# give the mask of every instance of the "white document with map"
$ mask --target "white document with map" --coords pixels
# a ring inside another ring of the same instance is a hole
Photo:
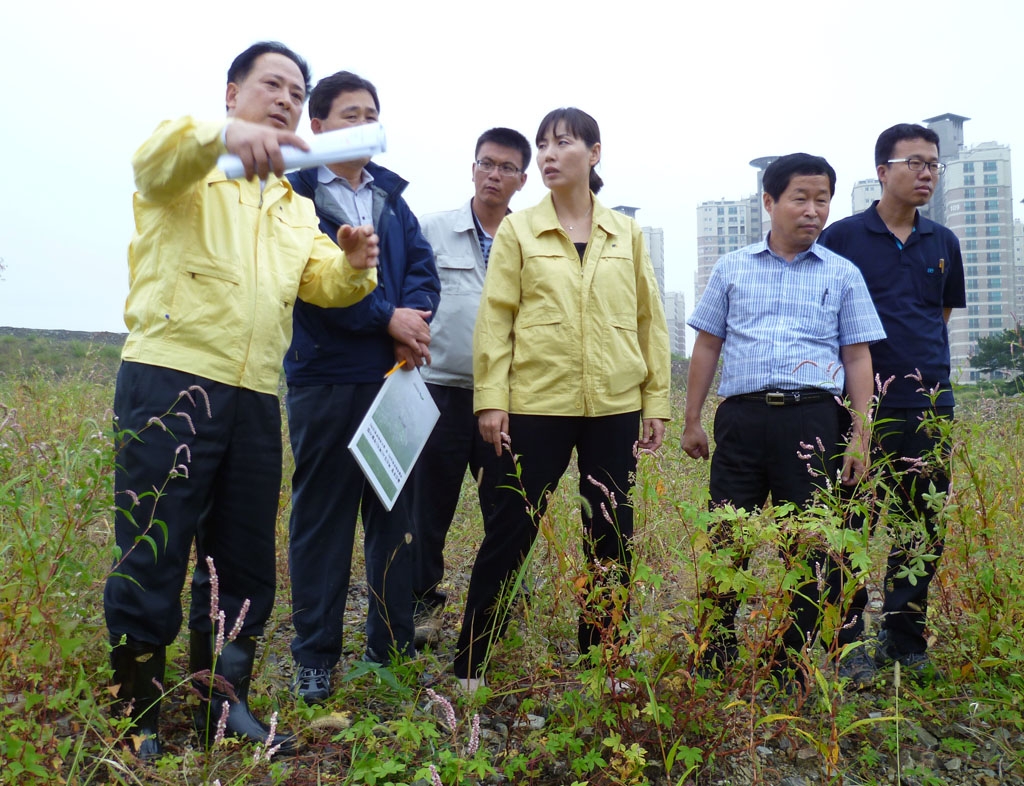
[[[439,412],[418,370],[392,369],[348,446],[385,508],[391,510],[439,417]]]

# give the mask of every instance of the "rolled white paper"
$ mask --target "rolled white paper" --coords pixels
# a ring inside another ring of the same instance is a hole
[[[310,147],[308,152],[289,146],[282,147],[282,151],[285,167],[289,171],[308,168],[373,156],[386,151],[386,142],[384,130],[380,123],[371,123],[327,132],[313,136],[307,140]],[[217,166],[230,179],[244,177],[244,167],[240,158],[232,154],[224,154],[218,158]]]

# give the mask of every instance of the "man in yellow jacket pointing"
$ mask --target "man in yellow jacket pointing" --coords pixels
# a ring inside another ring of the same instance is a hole
[[[190,670],[206,701],[195,717],[204,743],[226,711],[228,734],[268,742],[269,729],[249,712],[247,699],[257,641],[271,612],[275,589],[275,529],[282,470],[280,410],[277,395],[281,361],[291,339],[292,308],[296,298],[327,307],[352,305],[376,286],[377,239],[370,227],[343,227],[337,245],[319,230],[313,203],[295,194],[283,174],[281,146],[308,147],[295,133],[310,85],[306,61],[280,43],[261,41],[238,56],[229,68],[226,93],[227,121],[201,122],[188,117],[163,123],[133,157],[135,233],[129,248],[129,291],[124,318],[129,331],[118,376],[114,407],[117,452],[115,478],[115,563],[103,596],[117,695],[124,711],[131,713],[133,749],[143,759],[161,755],[158,726],[166,646],[176,638],[183,616],[180,599],[194,541],[198,558],[192,575]],[[225,151],[241,157],[247,178],[229,179],[215,165]],[[279,734],[268,743],[291,748],[291,739]]]

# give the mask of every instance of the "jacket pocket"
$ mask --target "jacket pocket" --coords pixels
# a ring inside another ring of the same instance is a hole
[[[510,390],[514,397],[555,392],[559,386],[559,381],[570,375],[578,378],[580,373],[576,356],[571,347],[566,346],[567,334],[563,324],[564,318],[560,312],[550,309],[541,309],[525,314],[521,313],[515,324],[512,362],[509,379]]]
[[[462,292],[473,291],[475,282],[475,289],[479,292],[482,286],[482,277],[474,272],[477,264],[475,258],[438,253],[434,256],[441,284],[441,290],[443,294],[458,294]]]
[[[262,255],[260,263],[270,268],[271,275],[259,284],[274,286],[273,298],[283,306],[289,313],[296,299],[302,275],[312,253],[314,236],[320,229],[301,216],[293,215],[285,209],[271,209],[268,229],[273,251],[272,255]]]
[[[937,260],[917,267],[915,277],[919,296],[923,304],[929,306],[940,306],[942,302],[943,282],[943,273]]]
[[[635,312],[621,312],[613,314],[610,323],[610,341],[604,354],[605,382],[604,387],[610,395],[617,396],[640,387],[647,375],[647,366],[640,348]]]
[[[178,275],[167,318],[169,335],[187,341],[216,355],[230,356],[233,347],[224,345],[237,340],[240,326],[250,320],[242,318],[241,273],[229,264],[200,257],[185,257]],[[250,329],[247,323],[244,330]]]
[[[605,249],[600,258],[594,280],[593,292],[600,295],[605,310],[626,327],[636,328],[636,313],[638,300],[636,284],[636,270],[632,258],[618,253],[616,249]]]

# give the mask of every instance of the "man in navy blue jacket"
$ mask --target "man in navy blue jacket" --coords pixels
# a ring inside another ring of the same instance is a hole
[[[390,512],[381,504],[347,447],[395,361],[405,361],[406,370],[429,362],[429,320],[439,304],[440,285],[431,248],[401,194],[408,183],[392,172],[364,158],[289,175],[296,192],[314,200],[321,227],[333,237],[339,226],[372,224],[380,239],[377,290],[353,307],[323,309],[298,300],[293,311],[294,335],[284,363],[288,386],[286,401],[294,466],[289,552],[294,626],[295,691],[308,703],[325,701],[331,693],[330,672],[341,657],[343,627],[357,514],[361,514],[369,600],[366,658],[381,663],[413,653],[412,569],[410,495],[402,493]],[[320,81],[310,95],[311,128],[316,133],[378,121],[379,103],[374,85],[353,73],[339,72]]]

